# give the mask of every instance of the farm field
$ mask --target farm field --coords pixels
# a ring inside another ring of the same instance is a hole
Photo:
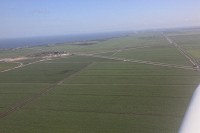
[[[199,59],[200,59],[200,54],[199,49],[200,51],[200,44],[199,46],[200,41],[200,37],[199,39],[200,33],[198,34],[194,34],[194,35],[192,34],[186,35],[172,36],[172,39],[182,46],[186,49],[187,49],[187,51],[195,57]]]
[[[11,58],[15,57],[26,56],[32,54],[36,52],[38,52],[38,50],[25,48],[20,48],[22,49],[18,49],[4,50],[0,50],[0,58]]]
[[[72,54],[61,57],[53,57],[36,62],[38,59],[30,59],[21,61],[24,65],[21,67],[8,71],[0,73],[0,133],[71,133],[177,133],[179,129],[193,93],[200,82],[200,73],[194,69],[190,61],[185,57],[174,47],[158,32],[144,32],[121,38],[115,38],[104,41],[100,41],[92,45],[79,46],[67,45],[38,46],[31,48],[32,54],[41,51],[66,51]],[[192,54],[189,48],[194,46],[184,46],[185,42],[189,43],[190,37],[185,37],[169,36],[194,56],[198,58],[195,54]],[[16,53],[16,55],[25,56],[30,53],[25,50],[21,53]],[[198,48],[197,38],[195,34],[193,44]],[[0,54],[3,59],[9,54],[5,52]],[[9,56],[14,58],[15,53]],[[131,62],[131,61],[140,60],[140,62]],[[32,62],[36,63],[26,65]],[[159,64],[158,62],[166,64]]]
[[[179,52],[178,54],[177,50],[173,48],[175,47],[165,46],[163,47],[154,47],[138,49],[132,49],[121,52],[114,53],[112,56],[115,57],[121,57],[129,59],[143,60],[148,61],[160,62],[172,64],[187,65],[191,64],[189,62],[185,60],[185,56],[184,58]],[[140,54],[141,53],[143,54]],[[174,58],[175,57],[177,58]]]
[[[6,63],[2,62],[2,64],[0,61],[0,71],[6,70],[14,67],[18,66],[18,63]]]

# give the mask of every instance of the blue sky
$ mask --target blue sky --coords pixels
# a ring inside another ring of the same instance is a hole
[[[23,37],[40,36],[74,34],[84,33],[103,32],[117,31],[136,30],[158,28],[183,27],[186,26],[200,26],[200,0],[0,0],[0,38],[10,38]]]

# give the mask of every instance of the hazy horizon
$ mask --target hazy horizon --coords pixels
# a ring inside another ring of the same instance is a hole
[[[22,0],[15,1],[11,0],[4,0],[0,2],[0,39],[5,38],[15,38],[28,37],[43,36],[66,35],[80,34],[97,33],[106,32],[139,30],[154,29],[166,28],[187,27],[200,26],[200,17],[198,14],[200,11],[199,4],[200,6],[200,1],[194,0],[162,0],[164,1],[154,0],[147,1],[143,0],[138,1],[126,0],[107,0],[109,1],[101,0],[94,0],[96,1],[88,0],[83,1],[79,0],[70,1],[68,0],[62,0],[58,1],[54,0],[28,0],[30,1]]]

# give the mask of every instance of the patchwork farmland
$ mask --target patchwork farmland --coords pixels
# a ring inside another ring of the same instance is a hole
[[[64,44],[48,46],[43,46],[5,51],[0,53],[0,59],[22,57],[27,59],[8,62],[2,61],[0,64],[0,133],[100,133],[177,133],[179,129],[193,93],[200,82],[200,75],[199,71],[175,46],[171,45],[162,33],[158,32],[140,32],[130,36],[110,39],[105,41],[100,41],[90,45],[72,45]],[[199,34],[192,35],[189,33],[178,34],[165,32],[164,34],[168,36],[179,45],[192,55],[199,64]],[[30,56],[42,51],[65,51],[69,53],[68,55],[56,57],[49,56],[43,57],[34,57]],[[20,67],[17,63],[22,63]]]

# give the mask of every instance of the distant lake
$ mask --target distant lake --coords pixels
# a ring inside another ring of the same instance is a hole
[[[101,33],[89,34],[75,35],[57,36],[39,37],[27,38],[9,39],[0,39],[0,49],[18,48],[21,47],[30,47],[40,45],[45,45],[61,43],[71,42],[84,41],[97,40],[108,39],[110,38],[123,36],[132,33],[130,32],[115,32],[111,33]]]

